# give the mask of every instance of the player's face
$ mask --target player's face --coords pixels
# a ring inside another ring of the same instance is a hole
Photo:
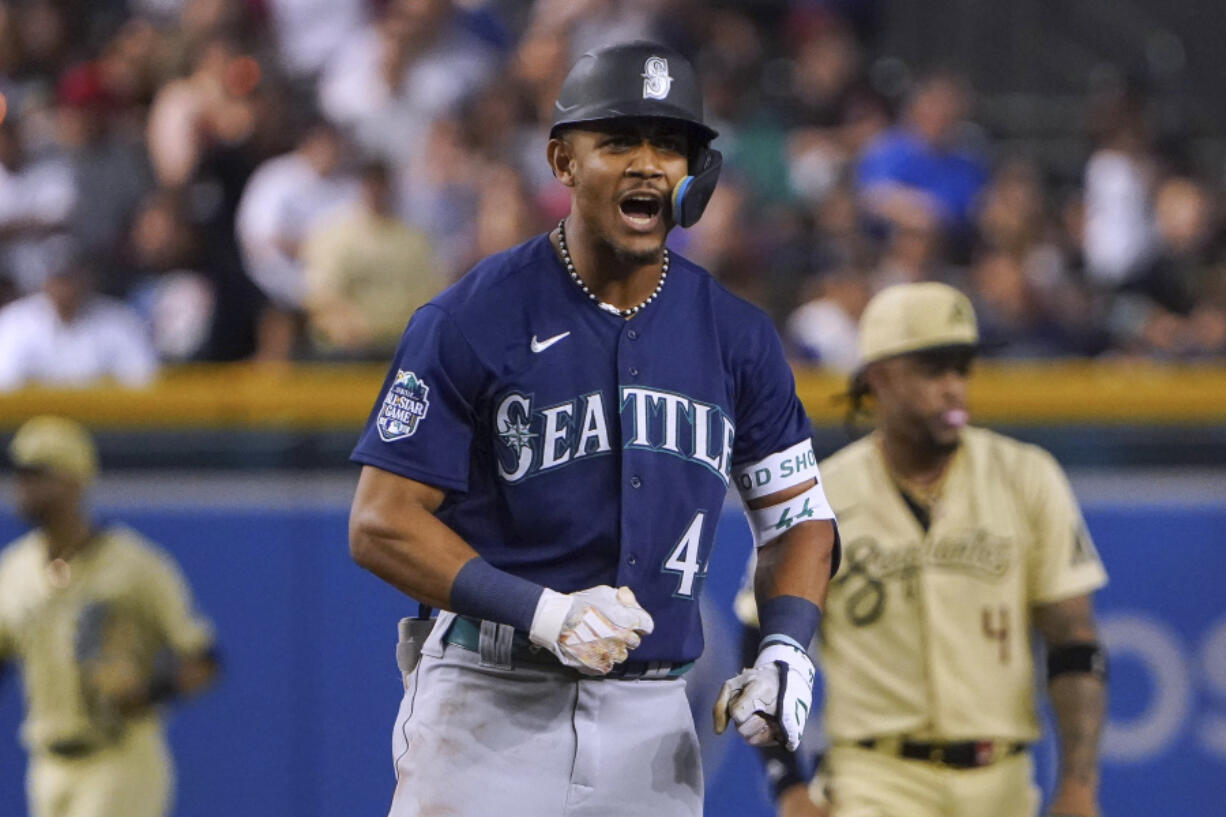
[[[76,506],[80,499],[80,487],[75,481],[44,469],[22,468],[17,471],[14,486],[15,493],[14,500],[17,513],[23,520],[38,526],[44,525]]]
[[[676,126],[654,120],[627,120],[600,124],[600,131],[571,130],[566,139],[570,154],[569,176],[559,178],[573,188],[575,209],[596,238],[637,264],[645,264],[658,259],[668,231],[675,223],[671,208],[671,191],[688,173],[688,141],[685,132]]]
[[[879,424],[886,432],[900,436],[925,451],[950,451],[958,445],[961,430],[969,419],[966,405],[967,381],[974,353],[965,349],[927,351],[903,356],[876,364],[879,370],[873,381],[873,390],[877,399]]]

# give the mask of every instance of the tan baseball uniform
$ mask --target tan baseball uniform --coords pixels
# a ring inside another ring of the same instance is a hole
[[[1030,633],[1032,606],[1082,595],[1105,585],[1106,575],[1061,468],[1047,452],[983,429],[966,428],[931,510],[927,531],[888,470],[875,433],[837,452],[820,465],[844,545],[844,566],[830,587],[821,627],[821,664],[826,686],[825,719],[831,746],[826,763],[835,817],[1033,817],[1037,807],[1029,755],[1017,749],[1039,737]],[[973,742],[988,764],[969,769],[897,756],[903,740],[913,745]]]
[[[168,811],[172,786],[172,769],[160,713],[155,708],[133,717],[116,716],[89,700],[79,658],[82,628],[91,610],[115,608],[126,610],[151,654],[164,646],[179,654],[199,653],[213,642],[209,624],[192,612],[188,589],[172,559],[130,529],[115,525],[101,530],[87,547],[67,562],[48,562],[46,541],[39,530],[32,531],[0,551],[0,659],[15,659],[20,665],[26,702],[26,716],[20,736],[30,755],[27,783],[33,817],[159,817]]]

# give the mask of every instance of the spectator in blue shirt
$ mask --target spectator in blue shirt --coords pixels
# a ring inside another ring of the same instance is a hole
[[[909,221],[917,209],[936,219],[951,234],[959,234],[969,227],[976,199],[987,180],[987,172],[982,162],[959,145],[956,137],[969,105],[969,90],[964,81],[951,74],[940,73],[929,76],[917,85],[905,107],[900,125],[884,133],[867,147],[857,166],[857,181],[861,202],[867,211],[888,225]]]

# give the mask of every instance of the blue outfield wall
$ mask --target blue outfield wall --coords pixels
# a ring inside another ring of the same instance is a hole
[[[344,510],[237,510],[163,509],[123,512],[122,519],[164,546],[180,561],[201,606],[215,622],[225,658],[225,676],[210,694],[174,709],[170,722],[179,775],[177,816],[191,817],[382,817],[393,787],[389,739],[401,688],[393,657],[396,619],[411,609],[406,600],[348,561]],[[1226,817],[1226,504],[1193,507],[1091,505],[1086,518],[1111,573],[1112,583],[1098,597],[1099,618],[1113,657],[1109,722],[1104,743],[1103,808],[1108,817],[1157,814]],[[693,676],[708,785],[708,816],[765,817],[771,814],[755,757],[733,739],[709,736],[708,704],[722,675],[735,668],[737,631],[729,607],[749,547],[748,534],[739,514],[727,512],[721,522],[721,543],[707,580],[709,649],[707,667]],[[18,686],[11,675],[0,687],[0,816],[26,814],[22,801],[24,758],[14,738],[21,711]],[[1054,751],[1049,739],[1036,748],[1041,783],[1050,787]],[[0,516],[0,541],[8,541],[22,529],[10,516]]]

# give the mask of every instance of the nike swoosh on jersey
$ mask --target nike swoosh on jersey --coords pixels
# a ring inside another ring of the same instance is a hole
[[[570,335],[570,330],[554,336],[539,342],[537,338],[534,334],[529,345],[533,353],[539,353],[547,349],[558,342]]]

